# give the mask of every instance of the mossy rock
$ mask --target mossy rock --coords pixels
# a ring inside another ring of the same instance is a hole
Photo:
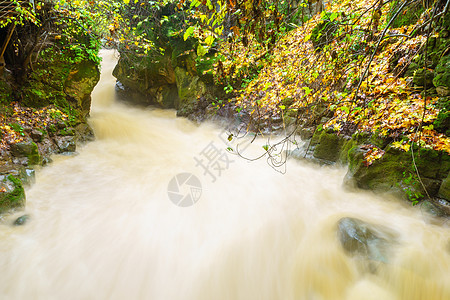
[[[450,96],[448,97],[444,97],[439,99],[438,103],[440,110],[440,111],[437,117],[433,123],[434,127],[435,130],[448,136],[450,136]]]
[[[349,169],[346,177],[354,183],[359,188],[385,192],[393,190],[399,190],[397,185],[401,181],[403,172],[408,169],[409,165],[408,162],[404,162],[399,156],[393,155],[384,155],[381,159],[376,161],[369,167],[365,166],[363,162],[365,151],[361,150],[359,146],[356,146],[350,149],[348,157],[349,163]]]
[[[159,87],[155,93],[156,97],[156,101],[161,107],[168,108],[174,108],[178,107],[179,103],[178,90],[176,85],[167,85]]]
[[[363,162],[365,153],[358,145],[350,149],[348,158],[349,164],[349,169],[346,178],[347,182],[351,182],[358,187],[364,189],[368,189],[383,192],[392,192],[401,194],[407,198],[414,194],[424,194],[416,175],[411,156],[411,152],[404,152],[395,148],[388,146],[385,153],[381,159],[374,161],[372,165],[366,166]],[[436,196],[438,182],[445,178],[450,170],[450,158],[445,152],[423,149],[415,149],[415,161],[420,177],[424,179],[428,193],[432,196]]]
[[[24,207],[26,199],[24,189],[22,183],[19,179],[12,175],[0,175],[0,188],[3,192],[0,192],[0,214],[8,211],[14,208],[19,208]]]
[[[27,141],[20,142],[13,144],[10,146],[11,154],[16,157],[27,157],[28,159],[28,164],[31,165],[36,165],[40,163],[41,158],[38,149],[37,145],[32,141],[31,140],[27,140]]]
[[[81,112],[82,117],[86,117],[90,111],[91,101],[91,93],[94,88],[98,82],[100,78],[100,72],[97,64],[91,61],[86,60],[79,63],[71,67],[69,74],[64,84],[64,91],[71,101],[71,106]]]
[[[425,9],[421,1],[413,4],[406,7],[397,17],[392,23],[392,28],[397,28],[414,24],[418,21],[421,15]],[[401,1],[393,1],[391,7],[389,15],[388,20],[390,20],[399,8],[402,3]]]
[[[443,180],[441,184],[440,188],[438,192],[438,196],[448,201],[450,201],[450,172],[446,179]]]
[[[206,85],[202,82],[198,76],[191,76],[184,68],[176,67],[175,71],[178,93],[179,100],[178,111],[178,115],[185,116],[189,115],[190,113],[194,111],[198,99],[205,94],[207,89]]]
[[[421,87],[426,85],[428,87],[432,87],[433,85],[433,80],[435,76],[434,72],[427,69],[419,68],[414,72],[413,81],[414,85]]]
[[[349,139],[343,143],[339,156],[339,162],[344,165],[349,163],[349,151],[358,144],[356,140],[354,139]]]
[[[146,105],[162,105],[166,108],[173,108],[173,102],[168,104],[161,100],[161,89],[172,86],[176,84],[175,72],[171,62],[171,55],[166,53],[165,55],[155,54],[147,56],[139,54],[131,54],[120,58],[113,72],[113,74],[123,86],[123,90],[128,90],[125,99],[135,102],[140,102]],[[132,99],[126,99],[131,97]]]
[[[335,162],[338,158],[342,145],[344,142],[342,138],[333,133],[328,133],[323,131],[321,133],[313,154],[315,158],[317,158]]]
[[[0,104],[6,104],[10,103],[12,99],[13,91],[11,87],[7,81],[0,77]]]
[[[438,95],[442,97],[445,97],[450,95],[450,55],[449,55],[440,59],[440,60],[435,70],[436,75],[432,81],[437,90]]]

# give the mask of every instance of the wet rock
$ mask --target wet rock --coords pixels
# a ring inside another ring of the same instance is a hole
[[[55,142],[58,148],[60,153],[69,152],[74,152],[76,149],[76,141],[74,137],[72,136],[68,136],[64,137],[57,137],[55,138]]]
[[[450,87],[449,87],[440,86],[436,87],[436,93],[439,95],[437,96],[445,97],[450,95]]]
[[[341,148],[343,143],[342,139],[333,133],[328,133],[324,131],[320,135],[318,143],[314,150],[314,157],[334,162],[338,159]]]
[[[37,143],[37,142],[41,142],[43,139],[44,135],[42,131],[36,129],[32,129],[30,133],[30,137],[34,140],[33,141]]]
[[[434,205],[441,213],[442,214],[447,217],[450,217],[450,201],[444,200],[446,199],[436,198],[432,198],[431,201]]]
[[[298,133],[299,133],[301,139],[306,140],[312,138],[313,134],[314,134],[315,128],[313,127],[309,127],[307,128],[301,128]]]
[[[433,216],[441,218],[449,217],[450,215],[450,203],[447,201],[443,199],[431,199],[429,200],[421,201],[420,208],[422,211],[432,215]]]
[[[49,157],[44,157],[42,163],[43,166],[45,166],[53,162],[53,160]]]
[[[425,86],[429,87],[433,86],[433,79],[435,78],[435,74],[431,71],[427,69],[417,69],[414,73],[413,79],[413,83],[417,86]]]
[[[15,220],[13,224],[15,226],[20,226],[25,224],[30,218],[30,216],[28,215],[24,215],[20,217]]]
[[[179,102],[177,115],[182,116],[186,116],[194,111],[197,103],[197,99],[204,95],[206,91],[206,85],[202,82],[198,76],[193,76],[185,69],[178,66],[175,70],[175,76],[178,90]]]
[[[40,157],[37,145],[31,140],[27,140],[25,141],[13,144],[10,147],[11,154],[15,157],[20,159],[26,157],[27,161],[25,163],[25,159],[22,163],[32,165],[39,164],[40,160]]]
[[[349,255],[356,256],[369,260],[387,263],[392,249],[392,245],[396,242],[397,234],[384,226],[371,224],[355,218],[341,218],[338,223],[338,237],[342,246]]]
[[[438,194],[439,197],[450,201],[450,172],[446,179],[443,180],[439,189]]]
[[[0,175],[0,214],[14,208],[19,208],[25,206],[25,194],[23,186],[21,180],[16,177],[12,175]]]
[[[433,83],[436,88],[437,88],[437,92],[439,96],[444,97],[450,95],[450,56],[445,56],[440,59],[438,64],[436,67],[435,71],[436,75],[433,79]]]
[[[68,95],[72,106],[79,110],[83,117],[85,117],[89,114],[91,103],[91,93],[99,80],[100,76],[100,72],[98,66],[94,61],[86,60],[71,66],[71,70],[64,84],[64,93]],[[66,124],[62,124],[58,129],[63,129]]]
[[[22,168],[20,171],[20,180],[22,181],[23,185],[30,185],[34,183],[35,181],[35,170],[31,168]]]
[[[415,167],[412,165],[411,152],[404,152],[394,148],[389,145],[385,149],[385,153],[382,158],[373,162],[368,168],[364,163],[364,156],[365,150],[358,146],[351,148],[348,152],[348,156],[349,168],[345,179],[345,183],[359,188],[372,190],[378,192],[387,192],[396,194],[409,200],[408,195],[412,193],[421,194],[425,194],[420,183],[409,171]],[[414,150],[415,164],[421,177],[426,178],[425,182],[428,193],[432,197],[436,196],[437,185],[449,174],[450,166],[450,157],[445,152],[422,148]]]
[[[87,124],[83,123],[76,125],[75,130],[76,140],[81,142],[92,141],[96,138],[95,137],[92,128]]]

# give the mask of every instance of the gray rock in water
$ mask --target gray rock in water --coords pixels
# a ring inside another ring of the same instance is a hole
[[[383,226],[371,224],[355,218],[341,218],[338,223],[338,237],[341,244],[347,253],[353,256],[358,256],[369,260],[387,263],[390,255],[391,246],[396,242],[397,234],[389,229]]]
[[[30,218],[30,216],[28,215],[24,215],[20,217],[15,220],[13,224],[15,226],[20,226],[25,224]]]
[[[66,136],[64,137],[59,137],[55,138],[55,142],[59,149],[60,154],[61,153],[68,152],[74,152],[76,149],[76,141],[75,137],[71,136]]]
[[[424,200],[420,205],[420,207],[422,211],[430,214],[436,217],[445,218],[446,218],[450,217],[450,202],[447,201],[443,199],[437,198],[433,198],[428,200]]]

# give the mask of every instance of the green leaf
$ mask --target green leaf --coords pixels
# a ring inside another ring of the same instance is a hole
[[[265,151],[268,151],[269,147],[268,145],[264,145],[262,146]]]
[[[302,89],[306,90],[305,91],[305,96],[309,94],[312,90],[308,87],[303,87]]]
[[[330,15],[330,21],[332,22],[338,17],[338,13],[334,12]]]
[[[215,39],[214,37],[210,35],[211,36],[206,37],[205,42],[208,46],[211,46],[213,43]]]
[[[349,108],[345,106],[344,106],[340,108],[340,110],[346,112],[344,113],[349,113]]]
[[[191,27],[187,28],[185,32],[183,37],[185,41],[192,35],[194,31],[194,27],[193,26],[189,26]]]
[[[197,55],[200,57],[204,56],[204,54],[205,56],[207,52],[207,48],[206,50],[200,43],[197,48]]]

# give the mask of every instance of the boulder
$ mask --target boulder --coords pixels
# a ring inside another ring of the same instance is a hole
[[[444,199],[438,198],[431,198],[431,199],[421,202],[420,206],[421,210],[430,214],[436,217],[446,218],[450,217],[450,202]]]
[[[90,111],[91,101],[91,93],[94,88],[98,82],[100,78],[100,72],[97,64],[89,60],[85,60],[71,67],[69,74],[64,84],[64,93],[68,96],[72,103],[71,103],[74,108],[81,112],[83,119],[88,115]]]
[[[23,186],[21,180],[16,177],[12,175],[0,175],[0,214],[14,208],[20,208],[24,206],[26,198],[25,199],[25,194]]]
[[[59,153],[72,152],[74,152],[76,149],[76,140],[74,136],[67,136],[61,137],[59,136],[54,138],[55,142],[59,150]]]
[[[30,216],[28,215],[24,215],[20,217],[19,217],[14,221],[13,225],[16,226],[21,226],[23,225],[29,220]]]
[[[126,97],[121,97],[125,100],[140,103],[144,105],[158,105],[164,108],[175,108],[175,97],[171,98],[171,93],[174,89],[170,87],[176,84],[174,67],[171,60],[171,52],[164,54],[154,54],[150,55],[132,54],[125,56],[121,56],[112,74],[117,78],[120,83],[116,88],[126,91]],[[127,92],[130,89],[132,93]]]
[[[44,136],[44,135],[43,131],[36,129],[33,128],[30,132],[30,137],[31,137],[33,141],[37,143],[42,141]]]
[[[449,96],[450,94],[450,55],[449,55],[442,57],[439,61],[438,65],[436,66],[435,71],[436,76],[433,78],[432,82],[435,87],[437,92],[439,96],[444,97]]]
[[[313,153],[314,157],[334,162],[339,158],[339,155],[343,142],[342,138],[338,137],[335,133],[329,133],[322,131],[319,138],[317,145],[316,145]]]
[[[443,180],[441,184],[439,189],[438,194],[439,197],[444,199],[450,201],[450,172],[446,179]]]
[[[389,228],[379,225],[371,224],[355,218],[350,218],[346,217],[339,220],[337,225],[338,229],[338,237],[341,244],[347,254],[369,260],[387,263],[392,252],[392,247],[396,242],[397,238],[397,234]]]
[[[432,87],[433,85],[433,80],[435,76],[434,72],[427,69],[419,68],[414,72],[413,81],[414,85],[421,87],[426,85],[428,87]]]
[[[10,147],[10,151],[13,156],[17,158],[21,158],[25,157],[28,159],[27,164],[31,165],[35,165],[40,163],[40,156],[37,145],[30,139],[31,140],[27,140],[13,144]]]
[[[178,115],[182,116],[186,116],[193,112],[197,104],[198,99],[206,93],[207,88],[205,84],[201,81],[199,76],[193,76],[185,69],[178,66],[175,70],[175,76],[177,85],[179,101],[178,110]]]
[[[366,152],[357,145],[349,150],[348,154],[349,164],[349,168],[345,180],[346,183],[364,189],[368,189],[380,192],[392,192],[405,197],[411,200],[411,195],[420,195],[425,196],[423,189],[415,174],[411,155],[411,151],[407,152],[402,151],[389,146],[385,147],[385,153],[381,159],[374,161],[372,165],[368,166],[364,165],[364,153]],[[421,148],[420,150],[416,149],[414,153],[416,166],[430,196],[436,196],[437,191],[437,187],[440,183],[448,174],[450,170],[450,157],[444,152]]]

